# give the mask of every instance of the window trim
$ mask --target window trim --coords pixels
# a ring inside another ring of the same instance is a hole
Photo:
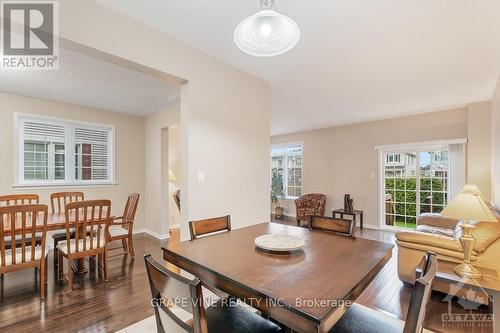
[[[288,196],[288,154],[283,155],[277,154],[273,154],[273,148],[287,148],[291,146],[298,145],[302,146],[302,152],[301,154],[302,158],[301,173],[302,183],[300,187],[301,189],[301,194],[303,194],[304,176],[304,146],[303,142],[290,142],[288,143],[272,144],[270,154],[271,159],[270,172],[270,176],[272,179],[272,156],[286,156],[285,161],[286,165],[285,165],[283,174],[284,184],[284,189],[283,187],[284,195],[282,200],[295,200],[301,196]]]
[[[56,117],[50,117],[42,115],[15,112],[14,115],[14,138],[13,142],[14,146],[14,173],[15,184],[12,185],[13,188],[30,188],[34,189],[52,187],[104,187],[116,185],[115,178],[116,173],[115,168],[116,164],[115,160],[116,142],[115,132],[116,128],[114,125],[81,121]],[[24,142],[24,127],[23,125],[25,121],[37,121],[57,125],[62,125],[66,126],[64,144],[65,142],[65,180],[29,181],[24,181],[24,145],[20,144]],[[74,147],[69,143],[73,141],[73,130],[75,126],[79,127],[105,130],[109,132],[108,143],[109,152],[108,169],[109,175],[108,180],[76,180],[73,171],[75,167],[74,154]]]

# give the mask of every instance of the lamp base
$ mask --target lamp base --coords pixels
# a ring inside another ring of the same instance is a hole
[[[454,272],[458,275],[465,278],[480,278],[482,277],[482,273],[470,263],[465,263],[465,262],[458,265],[454,268]]]

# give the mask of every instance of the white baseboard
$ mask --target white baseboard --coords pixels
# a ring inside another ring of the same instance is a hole
[[[160,240],[169,239],[171,235],[167,234],[160,234],[150,229],[146,228],[138,228],[133,230],[133,234],[145,233],[150,235]]]

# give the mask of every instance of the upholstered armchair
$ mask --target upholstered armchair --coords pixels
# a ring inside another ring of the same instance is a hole
[[[300,226],[300,221],[309,221],[310,216],[324,216],[325,207],[326,203],[326,195],[318,193],[313,193],[309,194],[306,194],[295,200],[296,209],[297,225]]]

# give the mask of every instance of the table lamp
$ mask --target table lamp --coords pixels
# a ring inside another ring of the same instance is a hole
[[[471,254],[477,239],[473,237],[472,232],[475,226],[471,224],[472,221],[489,222],[497,222],[497,220],[486,203],[482,194],[477,186],[468,184],[464,186],[461,192],[457,194],[444,210],[440,213],[446,217],[462,220],[463,222],[461,226],[463,233],[460,239],[464,254],[464,262],[454,268],[455,273],[462,277],[473,278],[480,278],[482,275],[480,271],[471,264]]]

